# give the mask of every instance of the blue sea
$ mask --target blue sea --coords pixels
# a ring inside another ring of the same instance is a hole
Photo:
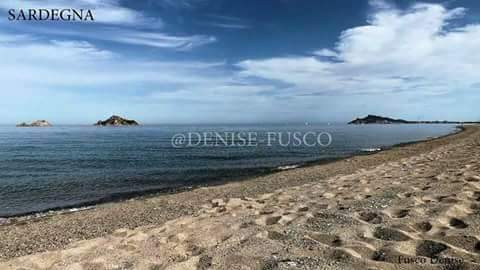
[[[335,159],[386,148],[396,144],[421,140],[444,135],[456,131],[455,125],[380,125],[306,124],[262,125],[186,125],[123,127],[59,126],[48,128],[19,128],[0,125],[0,218],[56,209],[74,207],[122,199],[154,192],[165,192],[191,187],[231,181],[295,166]],[[175,134],[188,132],[257,132],[260,137],[269,132],[287,133],[292,132],[328,132],[332,138],[330,146],[321,146],[268,144],[259,139],[257,145],[229,145],[194,147],[172,147],[172,138]]]

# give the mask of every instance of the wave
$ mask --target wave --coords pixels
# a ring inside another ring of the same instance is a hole
[[[381,148],[364,148],[359,150],[362,152],[371,153],[378,152],[382,150]]]
[[[300,167],[300,165],[298,164],[295,164],[293,165],[280,166],[275,169],[282,171],[285,170],[289,170],[294,169]]]

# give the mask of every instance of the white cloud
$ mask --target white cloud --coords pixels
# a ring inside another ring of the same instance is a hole
[[[87,59],[89,60],[96,59],[98,60],[111,58],[115,55],[111,52],[106,50],[102,50],[98,49],[88,42],[82,41],[64,41],[52,40],[50,46],[54,48],[58,51],[64,53],[69,54],[64,56],[72,58],[74,57],[79,61],[83,59]],[[54,58],[58,58],[58,54],[56,54]],[[47,53],[42,56],[48,56],[49,54]]]
[[[327,57],[338,57],[338,54],[335,52],[329,49],[324,49],[326,48],[319,50],[318,50],[313,53],[315,55]]]
[[[388,2],[384,0],[369,0],[369,5],[374,8],[381,9],[390,9],[394,8],[394,5],[390,2]]]
[[[245,24],[226,23],[213,22],[209,22],[207,23],[202,23],[202,24],[214,27],[229,29],[245,29],[249,28],[249,26]]]
[[[21,42],[30,41],[31,39],[32,38],[28,35],[22,34],[4,34],[0,32],[0,43],[6,43],[17,42]]]
[[[205,20],[199,22],[200,24],[213,27],[228,29],[244,29],[251,28],[250,24],[247,20],[237,17],[221,15],[214,14],[210,14],[205,16]]]
[[[161,33],[156,33],[137,31],[120,30],[118,31],[112,30],[114,31],[109,31],[110,35],[98,35],[97,38],[102,39],[106,37],[105,39],[118,42],[136,45],[141,45],[162,48],[172,48],[180,50],[189,50],[199,46],[205,45],[216,41],[215,37],[202,35],[184,36],[174,36]]]
[[[441,94],[459,89],[468,90],[478,79],[478,70],[480,70],[480,55],[478,51],[480,44],[480,25],[476,24],[460,26],[453,26],[452,21],[464,17],[466,10],[462,8],[449,9],[437,4],[417,4],[407,10],[399,10],[382,5],[370,18],[367,25],[351,28],[342,33],[336,47],[332,49],[320,49],[311,56],[305,57],[280,57],[258,60],[248,60],[238,63],[242,76],[253,76],[279,81],[293,85],[296,96],[309,95],[369,94],[412,91],[418,94]],[[315,56],[328,56],[334,59],[319,58]],[[375,1],[378,7],[380,1]]]

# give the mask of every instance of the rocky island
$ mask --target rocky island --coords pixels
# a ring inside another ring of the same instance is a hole
[[[348,123],[349,124],[406,124],[410,122],[402,119],[396,119],[385,117],[374,115],[367,115],[366,117],[362,118],[358,118]]]
[[[348,124],[479,124],[479,121],[475,122],[469,121],[471,122],[455,121],[445,121],[447,120],[439,121],[409,121],[401,119],[395,119],[387,117],[380,116],[374,115],[367,115],[366,117],[362,118],[357,118],[354,120],[349,122]]]
[[[50,127],[52,126],[48,121],[44,120],[37,120],[29,124],[28,124],[24,122],[21,123],[15,126],[19,127]]]
[[[102,121],[100,120],[94,125],[96,126],[136,126],[140,124],[134,120],[132,120],[126,119],[116,115],[114,115],[112,116],[106,120]]]

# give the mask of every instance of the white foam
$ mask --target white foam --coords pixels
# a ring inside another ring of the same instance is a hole
[[[368,152],[368,153],[381,151],[383,149],[379,148],[364,148],[360,150],[363,152]]]
[[[296,165],[292,165],[280,166],[276,168],[279,170],[288,170],[297,168],[301,165],[294,164]]]
[[[68,209],[67,211],[72,213],[73,212],[78,212],[87,210],[92,209],[95,207],[93,206],[88,206],[88,207],[72,208]]]

